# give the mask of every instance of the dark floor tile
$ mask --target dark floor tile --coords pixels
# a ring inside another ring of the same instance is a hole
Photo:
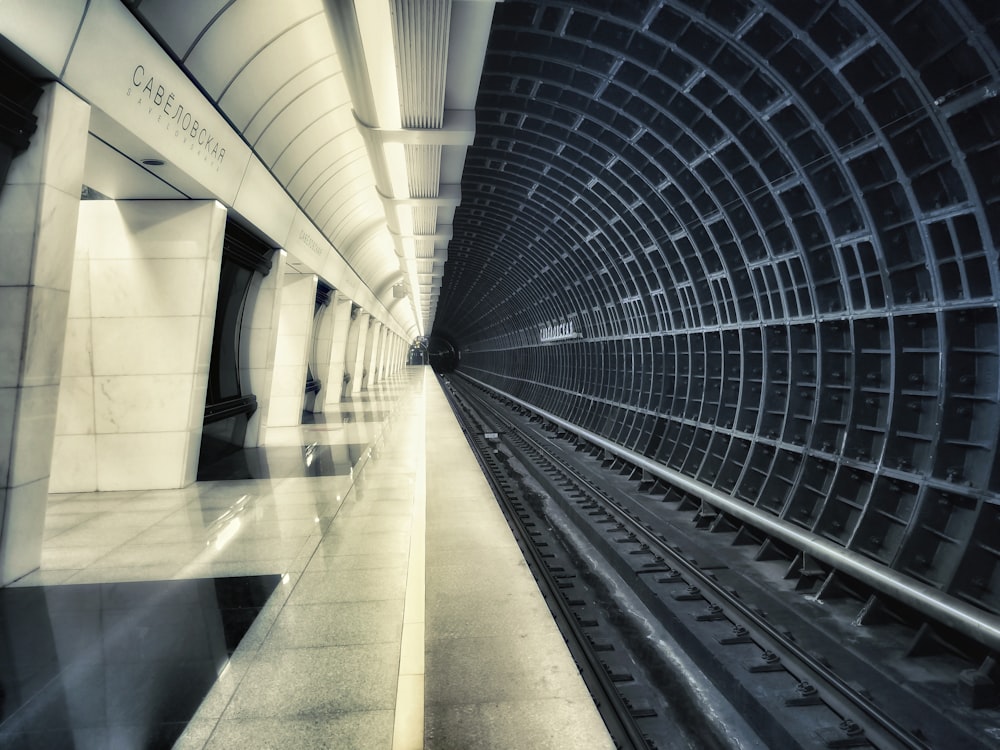
[[[281,578],[277,575],[192,580],[73,585],[0,589],[0,677],[0,748],[169,748],[174,744]]]

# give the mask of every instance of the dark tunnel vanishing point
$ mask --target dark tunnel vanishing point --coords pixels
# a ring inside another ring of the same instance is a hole
[[[992,0],[839,0],[612,2],[590,1],[498,4],[478,102],[477,137],[468,157],[434,334],[458,350],[458,370],[781,521],[995,615],[1000,613],[1000,403],[997,239],[1000,234],[1000,4]]]

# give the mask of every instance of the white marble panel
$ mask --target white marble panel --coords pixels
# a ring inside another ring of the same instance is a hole
[[[271,329],[276,295],[273,285],[266,285],[267,278],[263,282],[255,294],[251,288],[247,306],[247,319],[251,328],[256,329]]]
[[[283,292],[282,308],[279,329],[283,334],[305,337],[311,335],[312,321],[312,305],[301,302],[289,302],[290,291],[301,298],[301,289],[290,290],[286,288]],[[303,348],[306,343],[302,343]]]
[[[211,316],[203,316],[199,318],[199,322],[195,352],[195,365],[194,372],[207,378],[210,369],[211,361],[211,349],[214,336],[214,314]]]
[[[202,430],[200,426],[196,429],[186,432],[186,449],[184,455],[178,487],[186,487],[196,482],[201,445]]]
[[[282,241],[289,232],[296,210],[296,205],[267,169],[256,157],[252,157],[240,185],[233,206],[234,210],[244,216],[253,216],[255,225],[264,233],[276,241]]]
[[[77,260],[100,258],[131,257],[125,226],[119,207],[124,204],[114,201],[94,200],[96,201],[82,201],[80,205],[75,254]]]
[[[273,397],[295,395],[304,393],[306,373],[306,368],[304,364],[297,364],[284,367],[275,367],[273,371],[273,380],[271,392]]]
[[[28,386],[58,384],[61,373],[61,366],[66,333],[67,313],[69,301],[69,292],[38,287],[32,287],[29,296],[30,307],[29,320],[26,336],[22,374],[22,384]]]
[[[201,314],[202,293],[205,282],[205,262],[200,259],[140,259],[93,260],[90,264],[90,287],[92,295],[92,313],[94,317],[147,317],[192,316]]]
[[[215,201],[178,201],[174,202],[121,202],[120,209],[126,225],[126,230],[134,245],[131,250],[135,257],[154,258],[205,258],[217,253],[221,256],[221,238],[216,224],[220,218],[224,222],[225,208]],[[220,243],[217,249],[213,247],[213,243]]]
[[[81,187],[90,114],[90,106],[58,83],[50,83],[46,88],[34,112],[38,120],[36,133],[31,146],[44,142],[44,148],[30,148],[12,163],[7,179],[7,185],[18,185],[43,183],[48,184],[68,194],[79,196]]]
[[[58,384],[19,388],[19,400],[15,416],[8,482],[9,486],[18,486],[48,477],[51,458],[59,393]]]
[[[78,199],[81,191],[85,164],[86,148],[90,119],[90,105],[61,84],[53,83],[47,86],[42,101],[48,103],[47,108],[37,110],[39,132],[44,129],[46,146],[42,174],[42,182]]]
[[[76,377],[68,377],[64,375],[59,385],[59,396],[56,425],[56,435],[91,435],[95,433],[94,404],[94,379],[88,376]]]
[[[208,385],[208,376],[195,375],[192,379],[189,391],[189,407],[186,417],[185,427],[190,430],[198,430],[200,436],[200,431],[204,423],[204,416]]]
[[[97,462],[96,449],[97,439],[95,435],[61,435],[57,434],[54,441],[53,453],[49,485],[51,493],[80,492],[92,492],[97,490]]]
[[[92,259],[158,259],[205,258],[217,253],[221,258],[221,239],[217,225],[220,219],[224,226],[225,209],[215,201],[95,201],[85,203],[85,213],[90,215],[90,228],[86,234],[87,251]],[[213,243],[219,243],[218,250],[214,248]]]
[[[19,389],[15,387],[0,387],[0,471],[5,477],[10,463],[15,413]]]
[[[90,282],[89,259],[77,257],[73,263],[73,267],[69,301],[68,319],[90,318],[91,314],[90,293]],[[82,202],[81,206],[85,205],[89,202]],[[80,249],[79,243],[76,249]]]
[[[218,295],[221,272],[221,252],[217,258],[208,258],[203,269],[204,282],[202,288],[202,297],[200,314],[214,323],[218,299]]]
[[[300,334],[293,334],[282,327],[279,331],[279,336],[275,353],[275,369],[293,367],[302,363],[307,343],[306,335]]]
[[[29,291],[26,287],[0,286],[0,310],[4,311],[0,319],[0,387],[15,386],[19,381],[27,312]]]
[[[62,363],[62,374],[64,378],[68,376],[92,376],[93,370],[92,331],[92,320],[88,318],[75,319],[71,318],[67,320]],[[72,305],[72,292],[70,296]]]
[[[269,357],[269,349],[271,329],[267,329],[251,329],[249,337],[245,349],[245,354],[246,360],[244,364],[244,369],[249,370],[261,370],[267,368]]]
[[[90,251],[93,244],[93,238],[107,220],[108,215],[115,223],[120,223],[121,219],[116,209],[117,204],[112,201],[88,200],[81,200],[78,209],[77,232],[74,248],[74,262],[88,262],[90,258]]]
[[[293,426],[301,424],[302,418],[302,406],[304,398],[304,394],[285,396],[278,396],[271,393],[267,418],[269,427]]]
[[[122,433],[97,436],[98,491],[177,488],[183,486],[182,468],[187,456],[188,432],[168,433]]]
[[[130,375],[95,377],[94,390],[94,423],[98,433],[176,432],[190,429],[189,419],[194,378],[193,374]]]
[[[80,201],[78,188],[75,195],[65,193],[45,184],[39,191],[39,198],[35,252],[31,284],[66,291],[70,289],[75,252],[76,236]]]
[[[94,375],[143,374],[194,372],[198,332],[200,319],[193,317],[175,317],[171,318],[93,319]]]
[[[17,533],[4,534],[0,544],[0,584],[4,585],[23,576],[39,567],[41,558],[41,544],[44,533],[44,524],[48,493],[47,475],[40,480],[17,486],[7,486],[4,506],[5,522],[9,529],[16,529]]]
[[[31,271],[35,250],[35,240],[36,220],[41,191],[39,184],[5,184],[0,195],[0,247],[4,248],[0,256],[0,277],[5,285],[26,285],[30,282]],[[13,163],[26,156],[22,153]]]

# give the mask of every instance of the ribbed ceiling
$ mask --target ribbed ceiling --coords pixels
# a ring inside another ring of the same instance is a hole
[[[263,0],[210,0],[182,3],[171,0],[137,0],[134,10],[205,90],[294,199],[375,292],[383,292],[400,278],[400,269],[374,185],[374,177],[357,124],[322,0],[284,0],[280,3]]]
[[[477,136],[467,160],[435,330],[459,349],[461,370],[794,524],[998,612],[998,552],[990,538],[1000,526],[1000,365],[998,236],[1000,232],[1000,52],[1000,3],[979,0],[702,0],[506,3],[497,6],[477,107]],[[578,338],[542,341],[557,323]]]
[[[130,7],[215,102],[278,181],[385,305],[393,301],[404,287],[408,292],[411,322],[402,322],[415,333],[430,330],[465,150],[471,139],[472,117],[449,117],[448,101],[468,107],[478,82],[468,71],[478,71],[493,0],[205,0],[125,0]],[[418,273],[414,261],[429,255],[438,259],[432,270]],[[461,54],[452,55],[451,37],[458,37]]]
[[[976,295],[992,272],[990,266],[943,276],[921,266],[934,257],[929,218],[948,215],[946,235],[969,230],[974,252],[983,253],[986,213],[995,209],[996,189],[980,149],[993,147],[997,120],[995,11],[989,3],[952,7],[938,2],[871,2],[824,2],[757,3],[732,0],[707,3],[506,3],[498,10],[479,101],[478,140],[468,162],[447,285],[448,309],[439,327],[461,341],[482,340],[486,331],[533,326],[551,312],[466,282],[463,265],[489,268],[495,284],[503,284],[511,267],[526,261],[535,273],[551,264],[554,271],[537,285],[560,293],[562,279],[581,280],[580,273],[618,269],[630,294],[660,297],[671,312],[687,308],[677,289],[687,282],[698,286],[696,315],[710,321],[737,320],[724,301],[735,296],[745,319],[903,306],[938,296]],[[645,256],[662,257],[666,279],[635,272]],[[593,305],[585,298],[570,305],[581,313]],[[872,273],[883,278],[888,299],[876,288]],[[778,289],[802,286],[801,300]],[[770,305],[765,287],[785,296]]]

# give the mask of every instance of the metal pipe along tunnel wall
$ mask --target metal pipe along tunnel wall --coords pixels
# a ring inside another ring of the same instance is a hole
[[[996,243],[1000,227],[1000,5],[972,0],[839,0],[610,2],[590,1],[498,4],[480,91],[476,140],[468,155],[434,334],[454,344],[459,370],[739,507],[744,506],[905,581],[994,615],[1000,614],[1000,431],[1000,273]]]

